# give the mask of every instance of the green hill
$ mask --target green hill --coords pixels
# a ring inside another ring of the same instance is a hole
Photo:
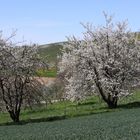
[[[51,63],[56,64],[57,60],[57,55],[59,55],[61,51],[61,50],[66,43],[67,42],[57,42],[59,43],[55,43],[47,44],[39,46],[39,53],[42,55],[40,56],[47,57],[48,61]]]
[[[140,42],[140,32],[138,35],[138,39]]]
[[[38,71],[38,75],[42,77],[56,77],[57,75],[57,64],[58,60],[57,62],[57,57],[61,52],[61,50],[63,47],[67,42],[57,42],[59,43],[54,43],[42,45],[39,46],[39,55],[40,53],[42,57],[46,58],[50,66],[49,70],[41,71],[43,70]]]
[[[66,43],[67,45],[67,42],[56,42],[58,43],[53,43],[42,45],[39,46],[39,53],[40,53],[42,57],[46,57],[48,61],[48,62],[53,69],[50,70],[45,72],[44,71],[40,71],[38,74],[41,76],[46,77],[56,77],[57,73],[56,70],[57,72],[57,61],[58,63],[57,58],[57,57],[60,53],[61,55],[61,50]],[[140,42],[140,32],[135,32],[135,35]]]
[[[58,56],[61,52],[62,47],[68,42],[56,42],[58,43],[54,43],[42,45],[39,46],[39,52],[43,57],[47,57],[48,61],[54,64],[56,64],[57,60],[57,54]],[[135,36],[136,35],[138,40],[140,40],[140,32],[135,32]]]

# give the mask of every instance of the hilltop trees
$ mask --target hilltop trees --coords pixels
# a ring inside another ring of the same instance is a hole
[[[68,39],[68,45],[65,46],[63,50],[62,60],[59,65],[60,65],[60,73],[65,73],[65,78],[66,88],[65,86],[66,93],[66,97],[72,100],[79,100],[85,98],[85,97],[94,93],[99,94],[102,98],[107,104],[109,108],[116,108],[118,100],[121,96],[125,96],[130,94],[132,89],[140,84],[140,48],[137,43],[135,36],[130,30],[128,30],[126,22],[122,22],[114,23],[112,21],[112,17],[105,14],[106,23],[105,26],[94,28],[89,24],[83,25],[86,31],[82,40],[79,40],[74,37]]]
[[[46,64],[42,61],[37,52],[37,47],[36,45],[24,46],[18,47],[9,40],[4,40],[1,34],[0,41],[0,96],[2,101],[5,105],[7,111],[9,112],[10,116],[14,122],[18,122],[21,108],[23,101],[30,97],[31,93],[29,92],[32,92],[32,96],[35,95],[37,99],[37,93],[39,93],[39,89],[37,87],[37,83],[34,78],[36,72],[39,68],[43,68]]]

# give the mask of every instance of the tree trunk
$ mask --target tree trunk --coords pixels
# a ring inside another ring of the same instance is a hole
[[[109,101],[108,100],[107,104],[110,109],[117,108],[117,102]]]
[[[95,66],[93,67],[96,78],[95,79],[95,83],[102,98],[107,104],[109,108],[116,108],[117,106],[118,96],[117,98],[118,93],[115,91],[114,90],[113,95],[109,94],[107,97],[103,90],[102,85],[100,81],[100,79],[98,71],[96,67]],[[90,63],[89,66],[91,65]]]
[[[118,97],[117,96],[113,96],[113,97],[110,95],[108,95],[108,97],[107,104],[109,108],[117,108]]]
[[[13,111],[9,111],[10,116],[14,123],[15,122],[19,122],[19,116],[20,112],[19,111],[15,112]]]

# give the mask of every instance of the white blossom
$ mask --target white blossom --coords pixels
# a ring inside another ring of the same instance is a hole
[[[60,63],[60,73],[64,72],[66,81],[66,95],[73,100],[81,99],[95,92],[102,96],[103,100],[110,106],[116,106],[118,98],[122,96],[127,95],[131,92],[132,87],[139,86],[140,82],[140,47],[139,47],[134,33],[127,29],[127,22],[120,22],[116,24],[112,23],[112,18],[105,14],[106,21],[106,25],[96,28],[92,28],[88,25],[83,25],[86,31],[82,40],[79,40],[74,37],[68,39],[68,45],[64,46],[63,52],[62,59]]]

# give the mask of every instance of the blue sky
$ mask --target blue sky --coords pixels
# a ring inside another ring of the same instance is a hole
[[[139,31],[140,27],[140,0],[0,0],[0,30],[4,30],[3,31],[4,36],[9,36],[12,31],[17,29],[17,35],[15,38],[16,41],[22,41],[23,39],[29,42],[43,44],[54,42],[65,41],[67,36],[75,35],[79,38],[84,30],[80,23],[81,22],[85,23],[89,22],[94,24],[92,25],[100,25],[104,23],[104,18],[102,12],[105,11],[110,14],[114,14],[115,16],[114,18],[116,21],[128,19],[130,28],[135,31]]]

